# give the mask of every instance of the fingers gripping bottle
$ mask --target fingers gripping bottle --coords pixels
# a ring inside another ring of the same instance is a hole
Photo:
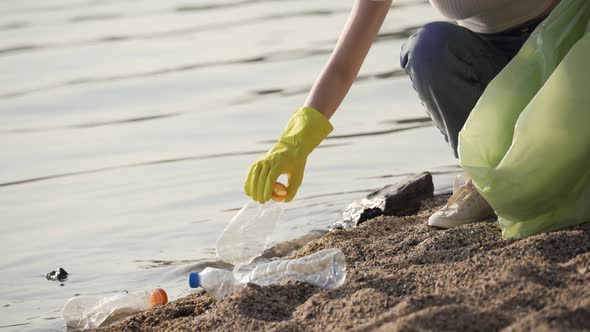
[[[162,288],[158,288],[151,291],[130,292],[121,293],[101,299],[85,296],[72,297],[64,306],[62,314],[67,329],[77,331],[92,329],[108,325],[112,323],[123,319],[133,314],[150,308],[154,306],[165,304],[168,300],[166,292]]]
[[[333,129],[327,117],[317,110],[308,105],[297,110],[292,116],[278,141],[266,154],[251,165],[244,186],[244,192],[254,200],[263,203],[269,201],[272,196],[271,192],[278,177],[284,174],[288,176],[288,185],[284,201],[289,202],[294,198],[302,182],[307,159],[312,152],[328,135]]]

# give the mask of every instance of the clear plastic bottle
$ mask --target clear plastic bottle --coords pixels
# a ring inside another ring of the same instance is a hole
[[[267,247],[270,242],[271,236],[283,212],[282,203],[270,201],[263,205],[254,201],[250,201],[244,205],[242,209],[235,215],[218,239],[216,243],[216,252],[218,257],[222,260],[232,264],[237,267],[251,263],[256,257],[260,256]]]
[[[245,273],[237,272],[215,268],[207,267],[201,272],[191,272],[189,275],[189,286],[192,288],[196,288],[200,287],[206,290],[208,294],[209,294],[217,299],[221,299],[242,287],[247,283]]]
[[[189,276],[189,284],[191,288],[203,287],[211,295],[218,299],[222,298],[245,285],[249,282],[263,286],[280,283],[287,281],[298,281],[305,282],[324,289],[333,289],[339,287],[346,281],[346,262],[344,254],[338,249],[326,249],[301,258],[288,260],[278,260],[256,266],[252,271],[243,272],[239,271],[235,272],[213,268],[207,268],[201,272],[191,272]]]
[[[81,331],[101,327],[123,319],[133,314],[150,308],[154,306],[164,304],[168,301],[166,292],[162,288],[158,288],[151,291],[130,292],[121,293],[101,299],[87,296],[80,296],[71,298],[63,307],[62,315],[68,331]]]

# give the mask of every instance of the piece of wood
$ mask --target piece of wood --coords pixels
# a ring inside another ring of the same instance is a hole
[[[416,213],[420,209],[422,200],[433,196],[434,192],[434,186],[432,176],[428,171],[423,173],[409,177],[394,185],[388,185],[368,195],[360,201],[356,201],[352,203],[344,210],[342,219],[333,225],[332,229],[353,227],[365,221],[382,215],[395,216],[402,216]]]

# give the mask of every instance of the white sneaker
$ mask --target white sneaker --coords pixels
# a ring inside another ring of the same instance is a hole
[[[493,215],[494,211],[484,198],[481,196],[472,183],[470,178],[464,185],[459,185],[458,178],[455,182],[453,195],[449,199],[446,205],[430,217],[428,221],[428,225],[443,228],[450,228],[465,224],[471,223],[483,220]]]

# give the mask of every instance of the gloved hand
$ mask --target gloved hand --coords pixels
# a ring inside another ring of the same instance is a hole
[[[291,201],[295,196],[303,178],[307,157],[333,129],[327,118],[318,111],[310,107],[303,107],[296,111],[289,121],[286,128],[275,146],[267,152],[265,156],[256,161],[250,168],[244,187],[246,194],[260,203],[264,203],[271,198],[274,184],[280,175],[286,174],[288,178],[286,202]]]

